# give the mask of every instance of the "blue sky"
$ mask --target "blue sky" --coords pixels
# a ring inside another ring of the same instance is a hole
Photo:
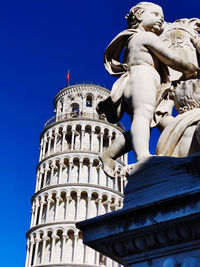
[[[70,84],[88,82],[105,86],[110,89],[115,79],[104,70],[103,59],[103,54],[106,47],[111,40],[117,33],[126,28],[126,23],[124,17],[128,11],[138,1],[104,0],[99,1],[91,0],[82,1],[56,0],[29,0],[19,1],[1,0],[0,5],[0,71],[1,129],[0,133],[1,147],[1,219],[0,223],[1,229],[0,256],[2,267],[23,267],[26,253],[25,246],[26,242],[25,233],[29,229],[31,204],[30,200],[35,188],[36,167],[39,155],[39,137],[45,123],[53,114],[53,99],[57,92],[67,84],[66,77],[67,69],[70,69]],[[200,17],[200,2],[196,0],[187,1],[183,0],[153,1],[163,6],[166,21],[171,22],[179,18]],[[154,151],[157,132],[154,132],[154,136],[151,141],[151,150]],[[129,121],[124,118],[123,123],[129,128]]]

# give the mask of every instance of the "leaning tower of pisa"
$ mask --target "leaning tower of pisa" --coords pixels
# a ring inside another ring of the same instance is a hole
[[[110,267],[118,266],[118,264],[82,244],[82,233],[75,226],[76,222],[119,209],[122,205],[125,178],[118,174],[127,161],[127,155],[117,159],[115,168],[116,172],[115,179],[111,179],[104,174],[101,163],[97,157],[123,130],[121,124],[113,125],[106,121],[105,117],[96,113],[95,107],[98,102],[109,96],[110,92],[101,86],[82,84],[66,87],[55,96],[54,105],[56,116],[47,121],[41,135],[41,142],[39,163],[37,167],[36,188],[35,193],[32,198],[32,215],[30,228],[27,233],[27,254],[25,267],[34,266],[51,266],[55,267],[62,266],[68,267],[77,266],[85,266],[89,267],[102,265]]]

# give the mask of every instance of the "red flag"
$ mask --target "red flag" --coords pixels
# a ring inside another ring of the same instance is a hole
[[[68,81],[68,87],[69,85],[69,69],[66,77]]]

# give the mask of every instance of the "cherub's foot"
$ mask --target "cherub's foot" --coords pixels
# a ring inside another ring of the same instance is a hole
[[[110,157],[108,155],[105,151],[104,153],[103,153],[99,155],[99,159],[100,159],[103,165],[103,169],[106,174],[107,175],[112,178],[115,178],[114,167],[115,169],[115,164],[114,160]]]
[[[142,157],[135,163],[127,165],[123,168],[123,173],[126,177],[126,175],[128,176],[132,174],[139,169],[144,162],[150,158],[151,157],[156,155],[147,154],[149,155],[145,155]]]

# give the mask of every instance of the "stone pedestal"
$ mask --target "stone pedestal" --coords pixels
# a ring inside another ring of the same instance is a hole
[[[83,231],[85,244],[125,266],[144,267],[150,266],[157,267],[200,267],[200,153],[186,158],[154,157],[135,167],[129,177],[128,184],[125,190],[124,208],[121,210],[78,223],[77,227]]]

